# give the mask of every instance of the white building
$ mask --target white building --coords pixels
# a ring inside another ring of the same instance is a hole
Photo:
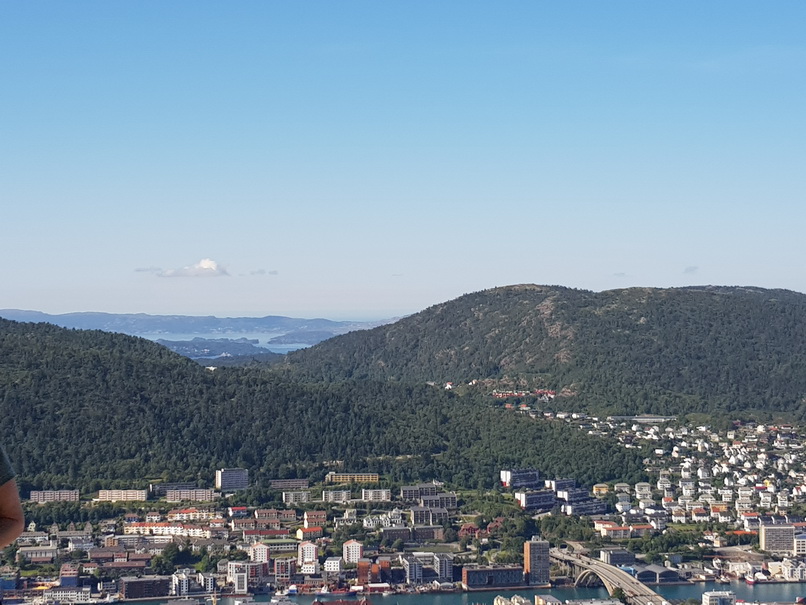
[[[343,563],[343,559],[339,557],[329,557],[325,560],[323,569],[326,573],[331,574],[337,574],[342,572],[344,567]]]
[[[730,591],[709,591],[703,593],[701,601],[702,605],[736,605],[736,597],[734,593]]]
[[[355,540],[348,540],[343,545],[343,553],[342,557],[346,563],[352,563],[357,564],[360,559],[363,558],[363,544]]]
[[[322,499],[324,502],[345,503],[349,502],[351,498],[351,492],[348,490],[322,490]]]
[[[270,547],[266,544],[262,543],[256,543],[249,546],[248,551],[249,559],[254,562],[267,563],[270,561],[271,551]]]
[[[310,492],[306,491],[292,491],[286,492],[285,490],[282,494],[282,498],[283,502],[287,504],[300,503],[305,503],[310,501]]]
[[[318,561],[318,548],[316,544],[310,541],[303,541],[298,546],[298,553],[297,562],[300,567],[309,562]],[[311,573],[319,573],[317,572],[308,572]]]
[[[391,489],[362,489],[362,494],[361,498],[363,501],[376,502],[380,502],[391,501]]]
[[[190,585],[191,579],[195,574],[194,570],[186,569],[182,569],[176,571],[171,577],[171,594],[177,596],[184,596],[188,594],[190,590]]]

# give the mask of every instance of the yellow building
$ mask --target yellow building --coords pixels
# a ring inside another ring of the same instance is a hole
[[[328,472],[325,478],[325,482],[338,484],[349,483],[377,483],[379,480],[379,473],[346,473]]]

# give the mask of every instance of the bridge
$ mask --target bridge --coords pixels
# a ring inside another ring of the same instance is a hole
[[[582,580],[587,576],[594,575],[600,579],[611,596],[618,588],[623,591],[629,605],[668,605],[665,599],[628,573],[616,567],[583,555],[570,553],[553,547],[550,551],[550,558],[564,564],[573,570],[577,581]]]

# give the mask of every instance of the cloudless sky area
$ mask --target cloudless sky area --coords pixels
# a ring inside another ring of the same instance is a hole
[[[786,1],[381,1],[7,1],[0,3],[0,255],[0,307],[60,313],[81,311],[230,316],[281,315],[363,320],[402,316],[480,289],[520,283],[556,284],[596,291],[634,286],[745,285],[806,291],[803,247],[806,210],[806,1]]]

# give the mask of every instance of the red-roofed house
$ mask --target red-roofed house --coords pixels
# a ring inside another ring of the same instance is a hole
[[[309,528],[301,528],[297,530],[296,534],[297,540],[312,540],[323,536],[324,532],[322,527],[311,527]]]

